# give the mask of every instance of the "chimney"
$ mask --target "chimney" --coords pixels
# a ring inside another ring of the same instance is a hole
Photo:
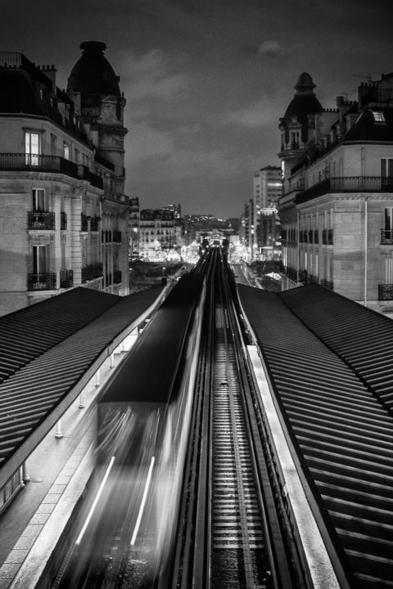
[[[57,70],[54,65],[46,65],[41,67],[41,69],[49,79],[51,81],[52,85],[52,90],[54,94],[56,91],[56,76]]]

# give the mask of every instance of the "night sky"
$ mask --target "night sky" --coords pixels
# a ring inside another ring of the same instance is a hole
[[[127,99],[126,116],[126,166],[128,194],[140,196],[142,208],[157,207],[173,202],[180,202],[184,213],[210,213],[225,217],[240,215],[244,203],[252,194],[252,177],[255,170],[267,164],[278,165],[279,134],[277,124],[294,92],[293,86],[302,70],[309,72],[317,85],[316,93],[324,107],[333,107],[338,93],[355,99],[358,83],[393,70],[393,0],[272,0],[69,0],[61,2],[57,0],[14,0],[1,3],[0,37],[2,50],[21,51],[31,60],[40,64],[55,64],[58,69],[58,86],[63,88],[73,65],[80,55],[79,44],[85,40],[100,40],[107,44],[106,56],[121,77],[121,87]]]

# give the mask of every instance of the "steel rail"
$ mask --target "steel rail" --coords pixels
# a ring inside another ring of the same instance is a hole
[[[209,294],[206,306],[203,352],[199,361],[199,379],[196,394],[195,423],[188,462],[189,471],[184,489],[181,519],[183,526],[179,533],[172,589],[231,589],[290,589],[294,586],[287,561],[288,557],[282,538],[279,519],[262,446],[255,408],[250,391],[252,385],[248,375],[240,326],[233,303],[233,296],[228,284],[228,270],[217,250],[212,252],[209,279]]]
[[[255,474],[255,481],[260,499],[260,503],[264,533],[269,560],[272,586],[276,588],[289,589],[297,585],[303,586],[304,577],[303,570],[296,567],[293,561],[293,546],[289,546],[293,541],[293,536],[288,537],[283,522],[281,503],[278,499],[276,486],[272,471],[274,467],[271,460],[271,455],[266,449],[267,442],[266,433],[262,426],[263,419],[260,410],[259,401],[255,390],[255,386],[248,363],[248,356],[246,346],[247,335],[241,325],[241,318],[240,309],[237,304],[237,294],[235,290],[235,283],[230,274],[230,280],[224,283],[227,291],[228,305],[228,316],[233,336],[233,343],[237,351],[236,355],[237,369],[244,393],[242,397],[250,434],[250,449],[254,456]]]
[[[209,435],[210,396],[214,347],[212,339],[214,334],[212,327],[214,303],[213,290],[209,288],[206,296],[205,311],[203,319],[203,335],[200,348],[197,373],[198,375],[195,390],[195,398],[188,456],[186,463],[184,488],[179,520],[181,524],[178,531],[174,562],[173,573],[172,589],[187,589],[198,586],[203,587],[209,587],[210,565],[205,545],[210,543],[208,533],[209,526],[205,520],[208,515],[208,486],[206,477],[200,473],[206,473],[209,468],[207,446]],[[206,270],[206,283],[209,284],[214,270],[215,260],[210,257]],[[188,525],[192,521],[195,525]]]

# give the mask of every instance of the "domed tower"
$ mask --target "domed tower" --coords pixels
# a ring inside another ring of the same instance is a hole
[[[124,193],[124,137],[128,130],[123,125],[124,108],[126,101],[119,88],[119,79],[104,54],[106,47],[105,43],[96,41],[86,41],[81,43],[82,55],[74,66],[68,79],[67,92],[73,100],[80,112],[82,119],[97,150],[101,154],[114,165],[114,169],[117,179],[116,191]]]
[[[281,132],[281,149],[278,155],[283,163],[284,173],[284,177],[287,178],[291,169],[301,158],[307,145],[314,136],[315,120],[312,116],[323,111],[322,107],[314,92],[315,85],[309,73],[303,72],[299,77],[298,81],[295,87],[296,92],[286,110],[284,116],[280,119],[279,128]]]

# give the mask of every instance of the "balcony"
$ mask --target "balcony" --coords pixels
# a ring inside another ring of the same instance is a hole
[[[56,290],[56,273],[51,272],[49,273],[28,273],[28,291],[45,290]]]
[[[80,177],[90,182],[90,184],[98,188],[103,189],[103,178],[91,172],[88,167],[78,165]],[[80,169],[82,169],[82,173],[81,174]]]
[[[60,288],[69,288],[73,287],[73,271],[71,270],[61,270],[60,273]]]
[[[381,231],[381,244],[384,245],[393,245],[393,230],[389,230],[383,229]]]
[[[83,267],[82,270],[82,283],[86,283],[86,282],[103,276],[103,264],[101,263],[95,263],[97,264],[93,264]]]
[[[321,182],[300,193],[296,197],[296,204],[300,204],[326,194],[352,192],[352,193],[375,192],[393,192],[393,177],[367,176],[356,176],[352,177],[332,177]]]
[[[0,153],[0,154],[0,171],[27,171],[38,172],[61,173],[75,178],[88,180],[94,186],[103,189],[103,178],[94,174],[85,166],[77,164],[59,156],[18,153]]]
[[[393,300],[393,284],[379,284],[378,287],[378,300]]]
[[[309,273],[305,270],[300,270],[299,273],[299,281],[306,285],[309,284],[314,283],[318,283],[318,278]]]
[[[55,230],[55,212],[39,211],[29,211],[28,216],[27,225],[29,230]]]
[[[60,220],[61,230],[66,230],[67,228],[67,215],[66,213],[62,211]]]

